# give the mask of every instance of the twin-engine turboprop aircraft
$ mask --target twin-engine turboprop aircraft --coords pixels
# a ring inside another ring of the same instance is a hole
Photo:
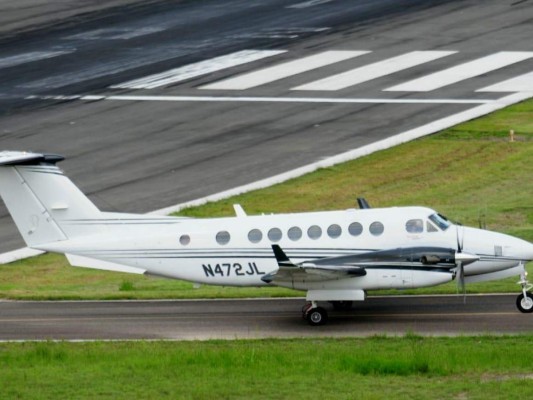
[[[362,201],[362,209],[292,214],[247,216],[240,206],[235,206],[237,217],[196,219],[102,212],[71,182],[55,164],[64,158],[56,155],[9,151],[0,152],[0,193],[28,247],[46,251],[64,253],[72,265],[115,271],[161,276],[208,284],[231,286],[280,286],[306,291],[308,304],[303,309],[304,316],[312,326],[327,323],[327,311],[316,303],[324,301],[332,302],[336,308],[350,306],[352,301],[364,301],[368,290],[414,288],[438,285],[457,279],[463,288],[465,283],[497,279],[519,275],[522,292],[517,299],[517,306],[521,312],[533,312],[533,302],[524,262],[533,260],[533,244],[508,235],[455,225],[429,208],[411,207],[371,209]]]

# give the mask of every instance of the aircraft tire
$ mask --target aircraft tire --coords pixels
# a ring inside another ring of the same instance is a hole
[[[525,298],[523,293],[518,296],[517,299],[516,304],[518,309],[523,313],[532,313],[533,311],[533,296],[531,292],[526,292],[526,296]]]
[[[328,320],[328,316],[327,312],[324,308],[320,307],[316,307],[308,311],[306,318],[308,322],[311,326],[317,326],[324,325],[326,324]]]

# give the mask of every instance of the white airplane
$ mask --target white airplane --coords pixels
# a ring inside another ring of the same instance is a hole
[[[55,164],[64,158],[56,155],[11,151],[0,152],[0,193],[22,236],[30,248],[65,254],[71,265],[115,271],[152,275],[186,280],[199,283],[229,286],[279,286],[306,291],[308,304],[303,308],[303,316],[312,326],[327,323],[328,313],[318,302],[332,302],[335,308],[350,307],[353,301],[364,301],[368,290],[417,288],[438,285],[457,279],[461,287],[466,283],[520,276],[521,293],[516,300],[521,312],[533,312],[533,297],[529,291],[533,285],[527,281],[526,262],[533,259],[533,244],[505,234],[455,225],[432,209],[421,207],[408,207],[372,209],[361,203],[364,208],[336,211],[248,216],[237,204],[235,217],[199,219],[102,212],[70,181]]]

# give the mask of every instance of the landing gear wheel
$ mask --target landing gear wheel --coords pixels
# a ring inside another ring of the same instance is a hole
[[[328,315],[326,310],[324,308],[320,307],[316,307],[309,310],[306,315],[306,319],[311,326],[318,326],[326,324],[328,319]]]
[[[516,304],[518,309],[523,313],[532,313],[533,311],[533,296],[531,292],[527,292],[524,294],[525,293],[520,294],[517,298]]]
[[[332,303],[334,310],[339,311],[348,311],[352,309],[353,303],[352,301],[334,301],[330,302]]]

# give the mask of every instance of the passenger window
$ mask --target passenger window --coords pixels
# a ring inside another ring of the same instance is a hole
[[[221,245],[224,245],[230,242],[230,236],[229,232],[225,231],[221,231],[217,233],[216,238],[217,243]]]
[[[354,222],[349,225],[348,230],[351,236],[358,236],[362,234],[363,228],[361,224],[357,222]]]
[[[408,221],[407,221],[405,226],[408,233],[422,233],[423,231],[423,220],[421,219],[412,219]]]
[[[255,243],[259,243],[262,239],[262,232],[258,229],[252,229],[248,234],[248,238],[250,242]]]
[[[427,232],[438,232],[438,230],[433,224],[428,221],[426,221],[426,226]]]
[[[273,242],[278,242],[280,239],[281,241],[282,234],[281,230],[277,228],[273,228],[269,230],[268,234],[268,238]]]
[[[342,234],[342,230],[340,226],[336,224],[333,224],[328,227],[327,232],[328,236],[332,238],[338,238]]]
[[[300,239],[302,236],[302,230],[298,227],[294,226],[296,227],[291,227],[288,231],[288,236],[292,241],[296,241]]]
[[[314,225],[310,227],[309,228],[307,232],[308,236],[308,237],[314,240],[316,240],[320,238],[322,234],[322,230],[319,226],[315,225]]]
[[[179,240],[181,245],[188,245],[190,242],[190,236],[188,235],[182,235]]]
[[[369,230],[372,235],[377,236],[381,235],[384,231],[384,227],[382,223],[377,221],[375,222],[374,222],[370,225]]]

